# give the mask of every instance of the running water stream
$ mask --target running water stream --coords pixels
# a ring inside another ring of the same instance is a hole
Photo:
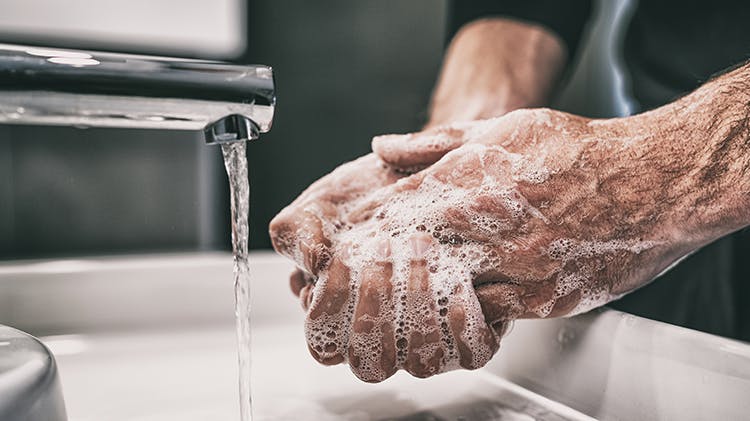
[[[246,154],[246,142],[240,141],[221,145],[230,186],[231,221],[234,268],[235,307],[238,348],[239,376],[240,411],[241,421],[252,421],[251,388],[250,284],[248,257],[248,241],[249,227],[248,222],[249,200],[249,185]]]

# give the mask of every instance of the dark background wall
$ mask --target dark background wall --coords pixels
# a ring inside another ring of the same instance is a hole
[[[278,108],[272,131],[249,147],[249,157],[253,206],[250,214],[255,228],[251,240],[254,248],[270,248],[266,227],[272,217],[313,181],[342,163],[369,152],[370,138],[385,132],[405,132],[417,130],[425,120],[427,103],[441,60],[443,43],[444,5],[442,1],[427,0],[407,1],[359,1],[325,0],[312,2],[298,1],[291,8],[288,2],[268,1],[252,1],[249,8],[247,61],[271,64],[274,68],[278,87]]]

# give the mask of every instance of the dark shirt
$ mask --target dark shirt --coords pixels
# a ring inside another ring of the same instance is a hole
[[[715,75],[750,58],[750,2],[720,0],[708,1],[670,0],[652,1],[642,0],[637,4],[625,36],[622,54],[628,73],[630,92],[642,111],[660,106],[690,92]],[[616,308],[651,318],[737,339],[750,340],[750,233],[743,231],[717,241],[696,253],[658,280],[611,305]],[[449,38],[463,25],[478,18],[494,16],[511,18],[540,25],[557,34],[567,47],[570,63],[578,51],[585,28],[592,15],[592,2],[584,0],[453,0],[450,6],[448,33]]]
[[[632,82],[633,94],[643,109],[652,109],[691,91],[715,75],[750,58],[750,3],[739,1],[640,1],[630,24],[625,43],[624,54]]]
[[[632,84],[632,94],[644,110],[654,108],[691,91],[717,73],[750,58],[750,2],[721,0],[710,1],[660,0],[638,2],[625,37],[624,56]],[[493,16],[502,16],[538,24],[558,35],[567,46],[569,58],[573,57],[579,46],[586,25],[592,14],[592,0],[453,0],[450,7],[448,33],[449,38],[463,25],[478,18]]]

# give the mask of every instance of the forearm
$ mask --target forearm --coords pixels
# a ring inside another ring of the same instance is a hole
[[[693,163],[682,187],[684,196],[680,202],[679,217],[688,222],[688,227],[698,234],[699,239],[709,242],[750,224],[750,65],[746,64],[711,81],[693,93],[656,112],[664,119],[672,118],[679,125],[674,130],[673,142],[685,142],[685,158],[692,158]]]
[[[564,44],[556,35],[538,26],[502,18],[492,18],[476,21],[463,27],[452,41],[446,53],[441,73],[432,98],[428,127],[456,122],[495,117],[518,108],[542,106],[546,104],[558,80],[566,61]]]
[[[624,212],[623,224],[642,228],[642,234],[660,232],[665,240],[679,253],[692,250],[750,224],[750,65],[745,65],[707,83],[694,92],[674,102],[649,112],[626,118],[594,122],[600,138],[604,139],[598,149],[606,156],[599,181],[601,188],[613,196],[613,200]],[[610,153],[611,148],[627,144],[620,153]],[[631,178],[625,187],[621,185],[623,175]]]

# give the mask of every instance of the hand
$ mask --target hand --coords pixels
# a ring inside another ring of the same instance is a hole
[[[353,226],[367,220],[369,211],[360,207],[370,196],[404,177],[389,168],[372,154],[342,166],[314,184],[271,222],[270,233],[275,249],[293,259],[302,269],[292,274],[291,285],[307,311],[306,334],[311,354],[323,364],[337,364],[347,360],[357,376],[367,381],[381,381],[393,374],[397,368],[404,368],[416,376],[425,377],[448,368],[476,368],[484,365],[497,348],[496,338],[482,321],[477,301],[470,286],[461,290],[460,284],[449,290],[438,290],[429,283],[427,265],[423,255],[433,242],[432,238],[422,232],[409,237],[410,259],[395,266],[391,254],[390,243],[387,239],[360,243],[355,233],[364,231]],[[393,272],[406,270],[405,276]],[[464,334],[473,335],[466,340]]]
[[[682,255],[697,247],[682,231],[675,211],[666,205],[681,195],[670,188],[690,171],[687,167],[658,168],[637,158],[643,155],[656,157],[657,135],[645,118],[596,121],[549,110],[519,110],[501,118],[432,129],[416,134],[375,138],[373,148],[384,161],[397,168],[428,167],[387,189],[380,206],[368,203],[363,206],[397,219],[400,207],[418,207],[430,197],[440,198],[437,202],[420,208],[420,217],[413,224],[422,225],[450,251],[438,251],[427,260],[437,266],[437,275],[446,270],[463,277],[475,287],[487,323],[505,322],[518,318],[553,317],[578,313],[603,304],[647,282]],[[388,225],[407,226],[410,221],[384,219]]]
[[[270,225],[270,234],[275,250],[298,263],[301,269],[296,270],[290,277],[290,285],[293,292],[302,299],[303,307],[307,308],[310,304],[312,283],[320,271],[329,266],[332,256],[331,239],[338,231],[347,228],[346,213],[353,204],[371,192],[393,183],[404,175],[393,171],[374,155],[370,154],[343,165],[311,185],[291,204],[276,216]]]
[[[433,129],[413,135],[380,137],[372,147],[387,164],[407,170],[417,165],[425,169],[406,177],[396,176],[371,156],[364,158],[380,188],[351,190],[359,192],[331,205],[338,210],[309,219],[302,197],[272,222],[271,233],[275,247],[306,268],[309,294],[306,333],[312,355],[323,363],[347,362],[361,379],[380,382],[401,367],[420,377],[459,367],[481,367],[497,349],[499,338],[508,321],[521,317],[548,317],[573,314],[600,305],[646,283],[680,257],[749,223],[750,173],[746,150],[748,140],[747,97],[738,87],[747,86],[750,73],[746,65],[670,105],[637,116],[610,120],[593,120],[548,110],[519,110],[501,118]],[[352,178],[369,179],[354,162],[346,165]],[[312,259],[308,250],[327,249],[326,259]],[[334,189],[330,181],[316,186]]]
[[[616,138],[619,128],[591,125],[587,119],[545,110],[515,112],[501,118],[428,131],[420,134],[375,139],[373,147],[389,165],[400,166],[409,154],[432,158],[418,163],[431,166],[408,177],[384,176],[379,188],[346,196],[345,204],[308,221],[306,208],[325,208],[311,199],[331,194],[306,193],[272,222],[271,234],[276,248],[308,270],[302,295],[307,312],[306,333],[312,356],[326,364],[347,362],[362,380],[381,381],[400,368],[422,377],[455,368],[478,368],[485,364],[497,349],[500,337],[508,322],[519,317],[548,317],[569,314],[603,304],[662,269],[674,258],[663,245],[671,242],[669,230],[655,223],[654,215],[645,211],[639,220],[624,222],[631,207],[622,207],[622,199],[601,193],[600,189],[621,191],[629,186],[601,183],[599,166],[621,164],[612,157],[614,149],[601,147],[598,137]],[[335,173],[310,188],[323,193],[332,179],[344,180]],[[327,250],[325,259],[309,257],[309,250]],[[346,165],[362,170],[356,162]]]

